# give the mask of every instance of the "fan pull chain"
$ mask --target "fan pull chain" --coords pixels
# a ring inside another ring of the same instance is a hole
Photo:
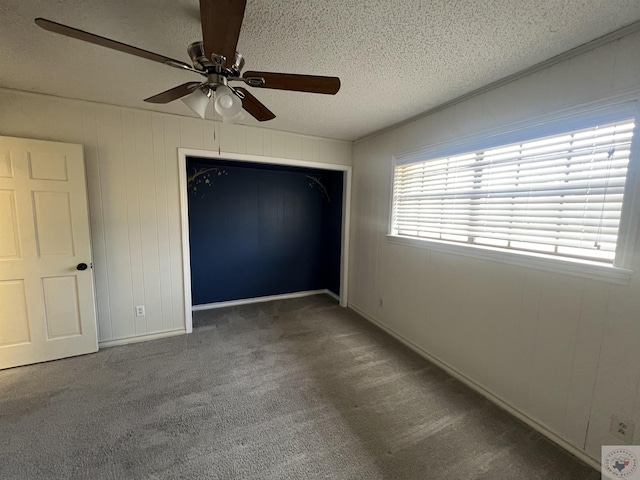
[[[221,155],[221,147],[220,134],[218,137],[218,154]],[[216,122],[218,130],[220,127],[218,122]]]

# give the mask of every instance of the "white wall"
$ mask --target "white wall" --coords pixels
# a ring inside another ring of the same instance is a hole
[[[521,122],[553,112],[621,94],[636,97],[640,91],[640,34],[634,34],[380,135],[359,142],[354,146],[350,289],[350,305],[448,365],[592,457],[599,460],[601,444],[621,443],[607,432],[612,412],[636,421],[636,443],[640,442],[640,275],[634,273],[630,285],[624,286],[389,243],[387,239],[391,192],[392,156],[406,151]],[[633,269],[640,269],[637,253]]]
[[[185,329],[184,300],[178,181],[178,147],[250,154],[342,164],[351,164],[351,143],[280,132],[261,128],[216,124],[214,141],[214,123],[209,121],[0,89],[0,135],[84,144],[86,163],[100,342]],[[146,317],[134,317],[134,306],[145,304]]]

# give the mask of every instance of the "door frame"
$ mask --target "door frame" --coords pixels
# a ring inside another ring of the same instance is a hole
[[[187,157],[197,157],[211,159],[258,163],[275,165],[303,167],[344,172],[342,212],[341,265],[341,279],[339,300],[340,306],[347,307],[348,302],[349,248],[350,226],[350,214],[352,171],[352,165],[335,164],[267,156],[185,148],[178,148],[179,187],[180,207],[180,220],[182,243],[183,277],[186,333],[191,333],[193,328],[192,320],[191,279],[189,229],[187,177],[186,171],[187,163]]]

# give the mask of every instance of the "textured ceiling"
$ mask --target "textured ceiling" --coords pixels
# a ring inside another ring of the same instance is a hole
[[[640,19],[640,0],[382,0],[248,0],[238,49],[246,58],[245,69],[338,76],[343,80],[340,92],[334,96],[256,89],[251,91],[278,116],[262,125],[269,128],[335,138],[353,140],[400,121]],[[0,4],[0,87],[4,87],[193,116],[180,100],[164,107],[143,103],[144,98],[187,81],[198,81],[201,76],[40,30],[32,20],[39,16],[187,62],[186,45],[200,39],[198,0],[3,0]],[[259,125],[250,115],[240,123]]]

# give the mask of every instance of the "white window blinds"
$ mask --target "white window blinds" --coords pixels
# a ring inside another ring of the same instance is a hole
[[[602,261],[610,263],[614,260],[634,123],[632,118],[469,153],[396,166],[392,220],[392,233],[397,235],[466,243]]]

